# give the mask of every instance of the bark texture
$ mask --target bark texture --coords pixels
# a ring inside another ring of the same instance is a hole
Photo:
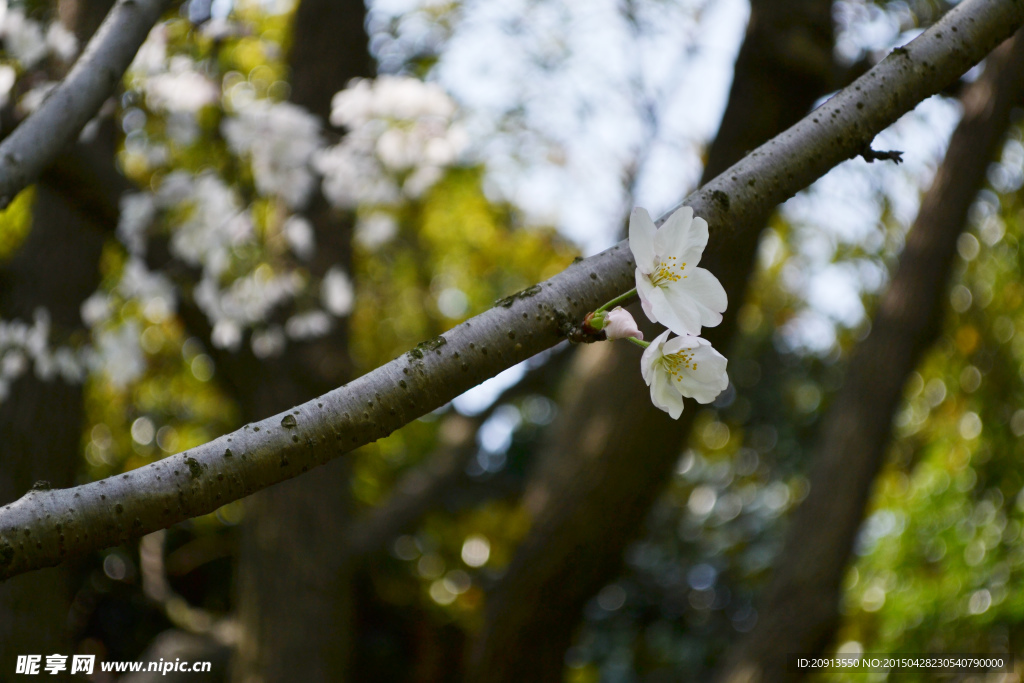
[[[845,383],[823,423],[810,476],[811,492],[795,513],[776,572],[761,606],[759,623],[729,656],[717,679],[729,683],[797,680],[802,676],[786,668],[785,655],[796,653],[818,656],[832,640],[838,623],[840,588],[874,480],[883,465],[894,413],[900,401],[904,384],[940,331],[946,291],[959,237],[965,226],[968,210],[984,182],[986,170],[1007,131],[1012,107],[1021,103],[1024,91],[1024,42],[1019,35],[990,56],[984,75],[963,93],[964,117],[952,137],[948,152],[910,232],[895,277],[882,298],[869,336],[858,346],[848,368]]]
[[[637,535],[650,506],[667,483],[697,409],[691,401],[678,422],[653,406],[639,370],[640,350],[625,344],[598,344],[581,350],[568,393],[560,403],[568,408],[561,413],[538,459],[541,464],[528,485],[525,504],[535,523],[501,582],[488,598],[486,624],[472,654],[472,681],[561,681],[565,655],[585,602],[618,573],[625,544]],[[729,102],[703,176],[707,182],[748,151],[799,120],[830,85],[832,44],[831,0],[754,0],[746,38],[737,59]],[[721,326],[703,333],[720,349],[728,342],[754,260],[758,235],[775,206],[767,206],[732,224],[728,242],[723,244],[722,232],[716,229],[701,264],[720,279],[732,302]],[[644,331],[648,340],[658,333],[650,324]],[[634,318],[645,318],[638,305],[633,307]]]
[[[574,264],[556,276],[498,302],[496,306],[344,386],[308,402],[190,450],[122,475],[70,489],[33,492],[0,509],[0,577],[6,578],[174,524],[300,474],[385,435],[445,403],[489,377],[561,341],[567,327],[598,306],[633,287],[633,266],[626,243],[621,243],[604,252]],[[746,222],[761,215],[844,160],[856,156],[875,135],[924,98],[941,90],[1024,24],[1024,1],[965,0],[927,31],[889,57],[794,126],[757,149],[685,200],[715,228],[713,241],[726,255]]]

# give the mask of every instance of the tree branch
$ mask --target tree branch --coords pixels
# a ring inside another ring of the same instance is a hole
[[[554,277],[501,301],[498,305],[354,381],[285,413],[259,421],[201,446],[125,474],[70,489],[31,492],[0,511],[0,579],[45,566],[213,511],[226,503],[299,474],[383,436],[443,404],[487,378],[559,342],[562,323],[579,321],[585,313],[633,287],[633,264],[627,243],[623,242],[602,253],[579,262]],[[858,154],[866,143],[920,101],[946,86],[1024,24],[1024,0],[965,0],[928,31],[887,59],[784,133],[759,148],[685,201],[716,227],[714,239],[727,245],[734,234],[730,226],[781,202],[841,162]]]
[[[76,139],[85,125],[99,110],[103,103],[114,91],[138,50],[170,0],[118,0],[68,75],[36,111],[24,120],[0,145],[0,208],[6,207],[20,191],[35,181],[69,143]]]

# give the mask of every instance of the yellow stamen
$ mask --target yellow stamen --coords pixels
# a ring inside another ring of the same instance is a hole
[[[689,276],[682,275],[687,264],[684,261],[682,264],[674,263],[676,256],[668,257],[668,262],[661,261],[655,271],[649,277],[653,285],[661,287],[663,283],[672,282],[676,282]]]
[[[663,355],[660,362],[674,379],[681,379],[681,374],[683,370],[696,370],[699,365],[693,360],[695,349],[682,350],[674,354],[669,354]]]

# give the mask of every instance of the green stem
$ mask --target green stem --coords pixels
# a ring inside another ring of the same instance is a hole
[[[643,341],[635,338],[636,337],[627,337],[626,339],[632,343],[642,348],[646,349],[650,344],[650,342]]]
[[[638,294],[635,288],[634,288],[606,303],[594,311],[594,313],[600,313],[605,311],[612,307],[630,299]]]

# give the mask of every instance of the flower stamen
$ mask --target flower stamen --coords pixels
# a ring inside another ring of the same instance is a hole
[[[654,286],[660,286],[664,283],[669,282],[677,282],[681,279],[685,279],[687,276],[682,274],[687,264],[684,261],[682,264],[670,263],[676,260],[676,257],[670,255],[669,262],[661,261],[655,271],[648,278]],[[678,272],[674,272],[677,268]]]
[[[683,371],[697,370],[697,363],[693,361],[693,352],[684,350],[673,354],[668,354],[661,357],[660,363],[668,372],[673,378],[680,378]]]

